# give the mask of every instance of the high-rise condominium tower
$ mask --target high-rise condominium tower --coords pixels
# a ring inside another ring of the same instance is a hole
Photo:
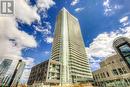
[[[59,12],[59,14],[57,18],[55,29],[55,34],[53,42],[52,52],[51,59],[54,60],[59,61],[61,63],[60,74],[60,83],[62,84],[66,83],[70,83],[86,81],[92,79],[92,75],[90,69],[89,62],[88,64],[88,59],[86,53],[84,44],[82,36],[80,29],[80,25],[78,19],[76,18],[72,15],[64,8]]]
[[[33,86],[42,85],[56,85],[60,84],[60,85],[64,84],[68,84],[80,82],[88,82],[91,80],[92,82],[92,73],[91,73],[89,65],[88,60],[85,49],[84,43],[82,37],[78,20],[73,16],[64,8],[59,12],[59,14],[57,17],[57,19],[55,29],[55,33],[52,48],[51,59],[50,59],[35,66],[32,69],[29,77],[28,84],[29,87]]]

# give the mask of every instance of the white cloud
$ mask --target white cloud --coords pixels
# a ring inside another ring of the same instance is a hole
[[[127,27],[114,31],[113,31],[109,33],[105,32],[98,35],[93,41],[87,49],[89,55],[90,61],[95,61],[90,64],[92,65],[94,64],[99,65],[99,62],[103,60],[105,60],[103,59],[111,55],[115,54],[115,52],[112,46],[113,42],[114,39],[120,36],[129,37],[130,37],[130,26],[127,26]],[[96,68],[100,68],[98,67],[92,66],[91,67],[94,71]]]
[[[51,27],[52,28],[50,23],[48,22],[44,22],[45,24],[45,26],[42,25],[40,20],[38,23],[38,25],[34,26],[35,30],[42,33],[43,35],[44,36],[52,33],[51,31]]]
[[[31,70],[32,69],[24,69],[23,73],[20,79],[20,83],[24,83],[23,84],[27,83]]]
[[[50,52],[49,51],[45,51],[44,54],[49,54]]]
[[[40,32],[42,35],[43,40],[48,44],[53,42],[53,38],[49,36],[52,36],[51,28],[52,28],[50,23],[48,22],[44,22],[45,26],[44,26],[40,23],[37,24],[39,25],[34,26],[35,30],[37,31],[35,32]]]
[[[27,82],[31,71],[31,68],[35,65],[34,60],[34,58],[26,57],[28,58],[22,60],[26,62],[26,66],[21,77],[21,83],[23,83]]]
[[[129,25],[128,16],[126,16],[122,18],[118,21],[124,25],[122,26],[126,26]]]
[[[15,0],[15,17],[20,19],[21,20],[26,23],[31,24],[32,21],[36,20],[40,20],[40,18],[38,14],[37,13],[38,10],[44,10],[48,9],[52,6],[56,4],[55,3],[53,0],[37,0],[37,5],[33,7],[30,6],[26,3],[29,3],[29,1],[23,0]]]
[[[52,6],[56,4],[55,3],[53,0],[38,0],[37,3],[37,7],[39,8],[48,9]]]
[[[37,9],[38,8],[29,6],[25,0],[15,0],[15,17],[21,20],[26,23],[31,24],[31,22],[35,20],[39,20],[40,18],[38,14],[37,13]]]
[[[78,12],[82,11],[84,8],[76,8],[75,11]]]
[[[79,0],[72,0],[71,5],[73,6],[79,3]]]
[[[50,36],[46,37],[44,41],[48,43],[49,44],[53,42],[53,37],[48,37]]]
[[[26,65],[26,67],[24,68],[29,69],[33,67],[35,63],[34,62],[34,58],[26,57],[28,58],[22,60],[25,61]]]
[[[47,29],[41,29],[36,26],[35,29],[37,31],[42,33],[46,35],[49,34],[51,34],[51,31],[50,30],[46,28]]]
[[[11,68],[15,68],[14,67],[19,59],[23,59],[27,64],[27,66],[26,67],[31,67],[33,63],[31,63],[35,60],[32,58],[27,58],[27,59],[20,57],[22,56],[22,52],[21,52],[24,48],[31,47],[36,47],[37,45],[37,43],[35,39],[32,35],[30,35],[25,32],[18,29],[18,25],[16,21],[16,19],[18,19],[22,22],[29,24],[31,24],[33,21],[41,19],[37,12],[38,9],[39,11],[39,8],[44,9],[49,9],[55,3],[51,0],[38,0],[36,6],[32,7],[27,4],[30,1],[26,2],[26,0],[15,0],[15,14],[13,16],[7,17],[0,17],[0,57],[3,58],[9,58],[13,60],[13,62],[11,66]],[[29,72],[27,68],[24,71],[22,79],[30,74],[26,72]],[[48,42],[50,42],[52,41],[50,38]],[[30,63],[28,63],[29,61]],[[11,72],[10,70],[9,72]]]
[[[88,47],[86,47],[86,50],[87,56],[89,59],[89,63],[92,71],[96,70],[100,67],[99,62],[102,60],[99,58],[97,59],[92,57]]]
[[[118,10],[122,8],[122,6],[117,4],[114,4],[110,1],[112,0],[104,0],[103,2],[104,10],[104,14],[107,16],[114,14],[116,10]]]
[[[26,47],[36,47],[37,45],[37,44],[34,37],[30,35],[29,35],[23,31],[18,30],[17,28],[17,24],[13,18],[7,17],[0,17],[0,43],[1,41],[0,46],[1,46],[0,50],[0,54],[1,56],[10,55],[10,54],[12,55],[16,55],[20,56],[21,54],[21,50]]]
[[[119,20],[121,24],[122,23],[128,21],[128,16],[126,16],[124,17]]]
[[[98,35],[93,41],[90,45],[89,48],[91,49],[87,50],[90,52],[91,56],[96,57],[105,57],[111,54],[112,54],[113,50],[114,51],[112,47],[112,43],[115,37],[117,37],[115,33],[116,32],[111,32],[113,33],[103,33]]]

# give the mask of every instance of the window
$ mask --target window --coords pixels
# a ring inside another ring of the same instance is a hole
[[[113,75],[118,75],[118,73],[116,69],[113,69],[112,71]]]
[[[94,80],[96,80],[96,78],[97,77],[93,76]]]
[[[111,62],[114,63],[114,61]]]
[[[52,76],[56,75],[54,74],[56,73],[52,73]]]
[[[103,73],[103,77],[106,78],[104,71]]]
[[[100,74],[98,74],[98,79],[100,79]]]
[[[101,72],[100,76],[101,74],[101,78],[103,78],[103,74]]]
[[[55,67],[54,63],[52,66]]]
[[[97,75],[95,75],[96,81],[98,79]]]
[[[128,65],[130,65],[130,47],[127,42],[126,44],[125,42],[125,44],[119,47],[119,49],[124,58],[125,62],[127,62]]]
[[[122,60],[124,59],[120,59],[120,62],[124,61]]]
[[[124,73],[128,73],[127,72],[125,68],[124,66],[122,69]]]
[[[123,74],[123,72],[121,68],[118,68],[119,73],[122,74]]]
[[[109,73],[107,71],[106,73],[109,78]]]

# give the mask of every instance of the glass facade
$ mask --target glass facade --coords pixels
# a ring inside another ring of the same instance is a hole
[[[123,57],[127,63],[127,65],[128,63],[130,67],[130,46],[127,44],[125,44],[119,47],[119,49],[120,51],[123,56]]]
[[[9,69],[12,62],[12,60],[8,59],[4,59],[0,65],[0,87],[1,85],[6,83],[4,79],[5,79],[6,74]]]
[[[16,85],[18,84],[21,77],[24,69],[25,67],[25,62],[21,61],[17,64],[19,65],[16,67],[16,72],[14,70],[14,73],[16,73],[14,77],[13,80],[12,84],[10,85],[14,86],[18,86]]]
[[[11,66],[12,60],[8,59],[4,59],[2,63],[0,65],[0,79],[4,77],[9,68],[10,64]]]

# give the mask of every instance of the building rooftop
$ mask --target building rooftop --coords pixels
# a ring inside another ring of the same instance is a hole
[[[61,11],[59,12],[64,11],[68,13],[75,19],[78,21],[78,19],[74,16],[64,7],[60,10]]]

